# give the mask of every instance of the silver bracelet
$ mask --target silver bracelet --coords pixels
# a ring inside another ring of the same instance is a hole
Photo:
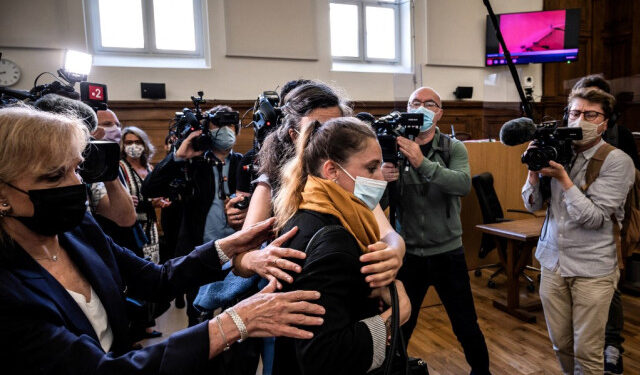
[[[244,323],[240,317],[237,313],[233,308],[228,308],[228,309],[224,311],[231,317],[236,326],[240,333],[240,341],[242,341],[249,337],[247,336],[249,335],[246,327]]]
[[[224,347],[223,351],[226,351],[230,349],[230,345],[228,342],[225,334],[223,328],[221,321],[220,315],[217,315],[215,318],[222,336],[222,338],[225,344],[225,349]]]
[[[220,263],[223,264],[229,261],[230,260],[229,258],[224,252],[219,244],[219,240],[217,240],[213,242],[217,253],[219,257]]]

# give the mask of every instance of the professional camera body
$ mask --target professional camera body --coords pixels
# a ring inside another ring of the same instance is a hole
[[[81,110],[75,102],[79,100],[95,111],[107,109],[107,88],[105,84],[86,82],[86,75],[77,75],[61,69],[57,71],[62,81],[58,80],[45,84],[37,85],[37,77],[35,86],[28,91],[0,88],[0,106],[9,105],[19,101],[23,101],[44,111],[56,113],[64,112],[70,109]],[[120,148],[117,143],[108,141],[92,140],[88,144],[83,154],[84,160],[80,167],[80,175],[85,183],[91,183],[107,181],[111,181],[117,178],[120,158]],[[76,82],[80,82],[80,93],[76,92],[74,87]],[[80,117],[84,116],[82,112],[77,112]],[[55,94],[60,96],[49,95]]]
[[[388,115],[381,117],[371,124],[375,131],[382,150],[383,161],[391,163],[397,166],[404,160],[404,156],[399,152],[397,144],[397,136],[403,136],[412,140],[419,134],[420,128],[423,123],[423,114],[419,113],[403,113],[395,111]]]
[[[264,91],[257,99],[254,105],[253,114],[254,140],[254,149],[257,153],[261,147],[265,139],[272,131],[276,129],[279,124],[282,117],[282,111],[278,106],[280,98],[276,91]]]
[[[520,119],[511,120],[504,124],[500,131],[500,138],[503,143],[510,146],[518,145],[532,140],[535,148],[531,148],[524,153],[521,158],[523,164],[527,164],[529,170],[536,171],[549,166],[549,161],[553,161],[564,165],[570,162],[573,155],[572,140],[582,140],[582,129],[578,127],[574,128],[564,127],[558,127],[559,121],[549,121],[538,124],[534,124],[532,120],[527,118],[518,118]]]
[[[169,131],[177,136],[176,148],[193,132],[200,130],[202,133],[191,140],[191,145],[195,151],[204,151],[203,157],[208,161],[212,161],[214,157],[213,153],[214,137],[211,132],[210,125],[214,125],[220,127],[232,125],[237,128],[239,125],[239,113],[235,111],[228,112],[224,111],[219,111],[214,113],[204,112],[201,109],[201,105],[207,102],[203,98],[203,91],[198,91],[198,96],[192,96],[191,99],[194,105],[194,109],[184,108],[182,112],[177,112]]]

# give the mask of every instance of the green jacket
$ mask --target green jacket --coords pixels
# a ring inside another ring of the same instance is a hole
[[[462,229],[460,217],[461,202],[460,197],[464,196],[470,192],[471,186],[470,170],[467,151],[463,143],[454,139],[450,139],[448,167],[443,158],[441,137],[446,137],[437,129],[430,148],[419,168],[413,168],[409,163],[409,171],[402,173],[393,201],[396,202],[396,227],[405,240],[407,252],[419,256],[429,256],[439,254],[456,249],[462,246]]]

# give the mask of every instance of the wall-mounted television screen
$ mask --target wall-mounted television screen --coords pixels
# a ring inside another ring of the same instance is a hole
[[[497,15],[500,29],[514,64],[520,64],[554,62],[569,62],[576,61],[578,56],[579,31],[580,25],[580,9],[568,9],[564,10],[558,10],[503,14]],[[486,37],[486,57],[485,62],[486,66],[507,65],[503,50],[498,41],[495,30],[489,16],[487,16]]]

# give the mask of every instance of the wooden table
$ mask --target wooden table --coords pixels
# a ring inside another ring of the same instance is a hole
[[[502,300],[493,300],[493,306],[510,314],[524,321],[534,323],[537,317],[529,312],[542,308],[541,307],[540,301],[521,306],[519,298],[519,277],[520,273],[525,267],[531,256],[532,249],[536,246],[544,221],[544,217],[537,217],[535,218],[510,221],[491,224],[484,224],[476,225],[477,229],[485,233],[498,237],[506,239],[506,248],[503,248],[505,241],[496,241],[500,251],[500,256],[505,268],[505,272],[507,276],[507,296],[506,301]]]

